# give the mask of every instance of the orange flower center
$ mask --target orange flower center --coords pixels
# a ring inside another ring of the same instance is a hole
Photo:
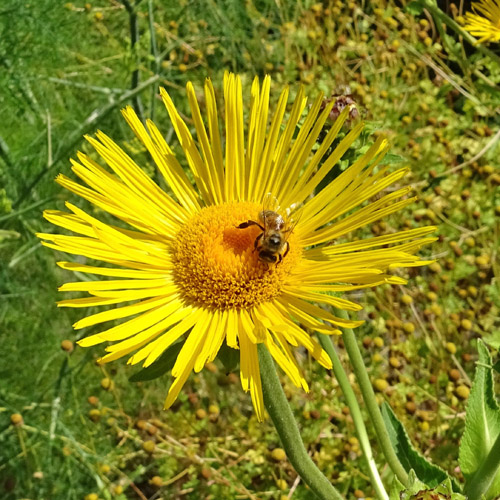
[[[266,248],[266,236],[270,235],[255,224],[241,230],[237,225],[250,220],[259,222],[259,213],[262,209],[261,205],[251,202],[231,202],[220,205],[203,208],[198,214],[192,217],[178,233],[173,243],[172,252],[174,268],[174,278],[185,301],[194,305],[218,309],[241,308],[250,308],[260,303],[271,300],[280,294],[282,287],[291,271],[301,259],[302,249],[295,234],[291,231],[279,232],[285,242],[280,252],[269,252],[277,259],[276,263],[263,262],[261,250]],[[259,240],[256,249],[255,244],[257,237]]]

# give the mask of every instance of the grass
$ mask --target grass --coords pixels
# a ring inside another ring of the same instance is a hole
[[[409,166],[419,201],[400,214],[371,227],[374,235],[395,228],[437,223],[440,240],[430,251],[438,261],[427,268],[410,270],[408,287],[385,287],[355,295],[365,307],[366,324],[357,330],[372,380],[405,423],[417,447],[460,479],[455,456],[476,355],[473,339],[480,337],[499,347],[498,255],[499,239],[498,100],[500,68],[424,14],[411,14],[392,2],[348,3],[203,1],[178,3],[144,1],[136,8],[139,38],[131,51],[129,13],[120,2],[57,4],[48,0],[28,4],[7,0],[0,9],[0,82],[3,119],[0,125],[0,334],[2,344],[0,374],[0,493],[6,500],[24,498],[48,499],[137,498],[279,498],[283,495],[305,500],[311,496],[286,461],[272,458],[280,443],[270,423],[258,424],[234,374],[227,375],[219,361],[189,380],[174,409],[164,413],[161,409],[169,378],[135,384],[128,381],[134,370],[119,362],[101,368],[94,364],[100,349],[66,351],[60,348],[62,340],[74,340],[87,333],[71,329],[82,312],[56,308],[57,286],[73,278],[54,265],[61,257],[41,247],[34,233],[52,230],[40,215],[44,208],[62,208],[65,199],[81,203],[52,182],[57,172],[69,173],[69,157],[88,148],[81,136],[101,128],[143,163],[145,169],[155,176],[152,165],[121,119],[119,107],[133,102],[164,131],[175,149],[172,130],[153,83],[128,101],[119,101],[137,74],[141,83],[157,74],[158,84],[166,87],[182,112],[188,110],[183,88],[189,79],[200,89],[205,76],[211,76],[219,91],[224,70],[239,71],[247,88],[255,74],[271,73],[275,90],[289,82],[294,93],[301,81],[313,95],[320,89],[328,95],[348,86],[367,124],[367,132],[356,146],[361,149],[380,132],[388,133],[393,146],[388,161]],[[312,383],[307,396],[284,383],[312,457],[347,498],[373,496],[350,419],[335,379],[299,353],[299,360]],[[12,425],[11,414],[22,414],[24,425]]]

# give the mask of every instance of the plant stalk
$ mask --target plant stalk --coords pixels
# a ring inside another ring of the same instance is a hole
[[[148,19],[149,23],[150,45],[150,52],[152,57],[151,70],[155,75],[159,75],[160,71],[160,64],[161,60],[158,51],[154,20],[154,6],[153,4],[154,0],[148,0]],[[150,102],[149,117],[150,120],[154,121],[158,90],[157,85],[153,85],[151,88]]]
[[[368,464],[368,469],[372,484],[375,490],[377,497],[381,500],[389,500],[389,497],[385,489],[377,468],[372,451],[365,425],[358,402],[345,370],[332,342],[330,336],[318,333],[318,338],[320,343],[331,359],[333,367],[333,371],[343,393],[351,414],[363,454]]]
[[[408,475],[398,458],[392,445],[379,408],[361,353],[358,346],[356,337],[352,329],[347,328],[343,328],[343,341],[362,394],[363,399],[371,421],[375,429],[378,442],[390,468],[399,480],[404,486],[408,486]],[[348,319],[348,315],[345,311],[336,309],[336,314],[342,318]]]
[[[140,81],[138,46],[140,35],[136,8],[141,0],[137,1],[132,5],[129,0],[121,0],[129,16],[130,44],[131,42],[131,53],[134,60],[135,67],[131,76],[131,85],[130,89],[133,90],[139,86]],[[136,113],[142,122],[144,122],[144,116],[142,102],[139,94],[135,94],[133,97],[133,106]]]
[[[259,363],[265,407],[271,418],[280,438],[284,449],[290,462],[301,478],[321,500],[344,500],[341,495],[316,466],[308,454],[301,437],[297,424],[280,383],[272,357],[264,344],[258,344]]]
[[[494,443],[487,456],[480,467],[466,484],[465,487],[464,492],[469,499],[478,499],[486,497],[489,492],[488,498],[496,497],[500,493],[497,491],[488,492],[500,468],[500,433]]]

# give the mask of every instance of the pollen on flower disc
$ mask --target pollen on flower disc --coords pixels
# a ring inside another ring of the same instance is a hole
[[[260,261],[253,244],[262,231],[257,225],[242,229],[236,227],[241,223],[250,220],[257,221],[263,205],[251,202],[231,202],[219,205],[206,207],[188,221],[177,234],[172,245],[172,255],[174,266],[174,278],[185,301],[198,306],[218,309],[241,308],[250,308],[260,303],[271,300],[280,294],[283,283],[301,258],[302,248],[293,232],[285,234],[291,249],[279,264],[268,264]]]

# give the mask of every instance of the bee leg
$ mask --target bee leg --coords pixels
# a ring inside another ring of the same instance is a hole
[[[242,223],[235,227],[242,229],[247,228],[253,225],[257,225],[263,232],[264,230],[264,228],[258,223],[254,221],[250,220],[247,221]]]
[[[277,260],[277,264],[281,263],[284,258],[288,253],[290,249],[290,246],[288,242],[289,241],[285,242],[286,246],[286,249],[284,253],[283,254],[279,253],[278,254]]]
[[[290,245],[288,241],[285,242],[286,245],[286,249],[282,256],[283,259],[288,253],[290,249]]]
[[[264,233],[260,233],[257,237],[254,242],[254,249],[253,251],[257,250],[257,248],[259,244],[260,239],[262,238]]]

